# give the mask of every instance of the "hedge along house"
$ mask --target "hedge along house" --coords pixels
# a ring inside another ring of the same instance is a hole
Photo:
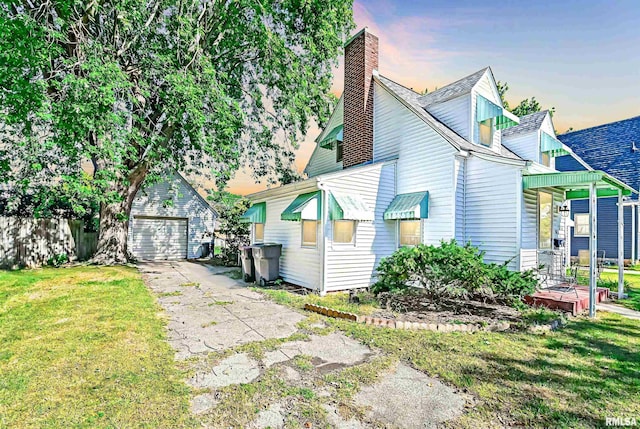
[[[587,170],[591,167],[602,170],[637,189],[640,187],[640,116],[564,134],[558,137],[564,144],[573,150],[573,155],[559,157],[556,162],[557,169],[562,171],[575,170]],[[618,222],[619,212],[618,201],[614,198],[607,198],[598,201],[598,250],[606,259],[615,261],[618,257]],[[637,195],[633,194],[623,201],[623,211],[622,220],[624,225],[623,248],[623,257],[626,261],[637,262],[640,248],[640,203]],[[570,237],[571,256],[576,257],[580,251],[589,250],[589,208],[586,201],[577,201],[571,204],[571,214],[574,224]]]
[[[422,95],[378,74],[378,38],[364,28],[345,45],[345,89],[325,128],[316,140],[316,147],[305,170],[310,179],[248,196],[255,203],[244,220],[261,219],[264,223],[254,223],[252,240],[283,243],[281,275],[286,280],[324,293],[337,290],[368,287],[375,279],[375,270],[379,261],[400,247],[423,243],[437,245],[443,240],[468,241],[484,251],[487,262],[504,263],[514,270],[523,270],[537,267],[541,252],[554,252],[554,242],[562,233],[560,208],[568,191],[588,191],[591,185],[629,194],[630,188],[605,174],[576,177],[556,173],[553,157],[571,151],[555,138],[550,116],[534,123],[523,122],[503,108],[491,69],[486,68],[431,93]]]
[[[133,202],[129,220],[128,237],[128,250],[138,260],[163,260],[190,259],[204,256],[202,243],[210,240],[214,231],[217,213],[195,189],[186,181],[182,175],[176,172],[167,174],[165,180],[139,190]]]

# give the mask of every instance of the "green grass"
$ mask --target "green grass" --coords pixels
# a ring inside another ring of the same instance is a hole
[[[626,286],[626,291],[629,296],[628,299],[618,300],[617,303],[633,310],[640,311],[640,274],[625,274],[624,275]],[[611,272],[603,272],[601,275],[601,282],[608,282],[608,284],[599,283],[599,287],[601,285],[609,288],[613,291],[617,292],[618,278],[618,274]]]
[[[640,322],[612,314],[601,313],[596,321],[580,318],[571,320],[563,329],[542,335],[520,332],[462,334],[458,333],[445,334],[426,331],[406,331],[373,327],[339,319],[325,318],[326,322],[365,344],[384,351],[387,358],[401,360],[474,396],[477,402],[457,421],[451,422],[450,426],[466,428],[515,426],[520,427],[589,428],[602,427],[606,416],[636,417],[640,415],[640,362],[637,357],[640,352]],[[341,383],[336,395],[351,394],[359,387],[349,377],[341,382],[342,377],[353,375],[345,371],[327,382]],[[273,291],[267,291],[277,301],[299,309],[306,297]],[[360,374],[366,384],[372,378]],[[533,319],[547,316],[532,314]],[[318,304],[327,303],[323,297]],[[364,371],[360,367],[352,371]],[[373,376],[380,370],[374,369]]]
[[[135,269],[122,267],[78,267],[76,268],[27,270],[7,272],[0,271],[0,405],[0,427],[60,427],[77,428],[156,427],[171,428],[196,426],[189,413],[190,389],[181,381],[182,375],[174,364],[174,353],[165,339],[164,323],[158,316],[159,308]]]

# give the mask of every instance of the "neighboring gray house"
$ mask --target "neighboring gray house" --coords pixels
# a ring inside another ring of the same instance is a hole
[[[217,213],[195,189],[178,173],[172,173],[163,181],[146,188],[141,189],[136,196],[132,206],[129,223],[128,247],[132,255],[138,259],[163,260],[190,259],[204,256],[202,243],[211,241],[217,217]]]

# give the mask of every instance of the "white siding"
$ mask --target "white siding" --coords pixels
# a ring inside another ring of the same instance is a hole
[[[343,162],[336,162],[336,148],[322,148],[316,144],[316,147],[304,171],[309,177],[313,177],[319,175],[341,170],[343,167]],[[343,97],[341,97],[336,105],[328,122],[324,129],[318,138],[320,142],[326,134],[343,123],[343,116],[344,106]]]
[[[522,189],[520,168],[516,166],[485,160],[473,155],[467,160],[466,185],[466,239],[475,246],[486,252],[485,258],[487,262],[501,263],[510,260],[509,269],[517,269],[519,254],[520,214],[519,209]]]
[[[215,221],[214,213],[206,203],[197,194],[195,190],[182,179],[176,175],[171,174],[164,181],[140,190],[133,201],[129,222],[128,247],[133,250],[133,234],[137,223],[135,216],[174,218],[187,219],[188,245],[187,258],[195,258],[202,256],[202,249],[201,245],[204,232],[213,232]],[[166,204],[167,200],[171,204]]]
[[[426,108],[434,116],[465,139],[470,140],[470,126],[471,98],[469,94],[466,94],[459,97]]]
[[[455,239],[459,244],[463,244],[465,241],[465,173],[466,159],[461,157],[456,157],[455,162]]]
[[[332,243],[332,222],[325,216],[326,245],[325,250],[325,291],[332,291],[344,289],[368,287],[372,282],[376,268],[381,259],[393,253],[396,248],[396,221],[383,221],[384,212],[395,196],[395,163],[386,163],[377,165],[348,174],[322,180],[322,186],[330,190],[343,193],[358,194],[370,208],[375,211],[375,220],[371,222],[357,222],[357,230],[354,244]]]
[[[301,222],[281,220],[280,215],[298,195],[316,190],[314,181],[310,187],[291,191],[285,194],[265,199],[255,199],[254,203],[266,201],[266,220],[264,228],[264,243],[282,243],[282,254],[280,260],[280,273],[285,281],[311,289],[319,290],[321,283],[321,261],[320,240],[322,236],[321,225],[318,225],[318,243],[316,248],[302,247],[302,239]]]
[[[537,130],[533,132],[511,136],[503,139],[502,144],[514,152],[523,159],[540,162],[540,147],[538,134]]]
[[[336,162],[336,151],[335,146],[333,149],[329,148],[322,148],[317,146],[312,155],[305,170],[305,171],[309,177],[314,177],[319,175],[341,170],[343,169],[343,162]]]
[[[375,97],[376,103],[374,125],[374,158],[379,160],[397,157],[397,194],[424,191],[429,191],[429,218],[423,221],[423,241],[428,244],[438,244],[442,240],[449,240],[455,237],[455,211],[453,203],[455,199],[454,174],[454,156],[457,152],[447,141],[397,100],[383,88],[376,86]]]

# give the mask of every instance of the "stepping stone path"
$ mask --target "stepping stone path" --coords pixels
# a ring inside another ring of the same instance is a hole
[[[155,292],[168,318],[168,335],[170,344],[176,349],[176,359],[192,366],[196,372],[187,382],[199,391],[191,402],[192,412],[201,419],[203,427],[216,427],[207,425],[207,415],[214,415],[221,402],[218,391],[234,385],[258,382],[267,370],[273,375],[273,369],[286,387],[312,393],[324,419],[324,425],[341,429],[358,429],[378,427],[430,428],[461,415],[466,401],[452,389],[423,373],[401,364],[380,375],[376,383],[362,387],[348,406],[358,410],[347,419],[340,414],[336,397],[334,387],[321,381],[325,375],[369,362],[381,354],[338,332],[323,335],[309,335],[309,340],[284,342],[275,350],[267,351],[261,359],[252,358],[248,353],[229,353],[229,349],[253,342],[288,337],[300,330],[297,324],[307,316],[275,303],[248,289],[244,283],[232,279],[224,274],[228,269],[190,262],[140,263],[139,268],[147,285]],[[249,428],[284,428],[290,418],[298,418],[300,427],[309,423],[296,407],[300,398],[295,395],[262,404]],[[304,356],[311,364],[309,368],[297,367],[296,356]],[[227,356],[218,360],[208,358],[211,353],[224,352]]]

